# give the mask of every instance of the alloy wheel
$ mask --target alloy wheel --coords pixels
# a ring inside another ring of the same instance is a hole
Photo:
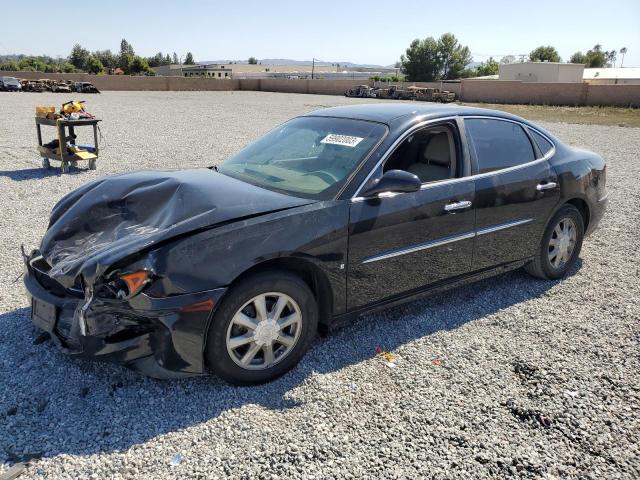
[[[575,248],[577,236],[577,227],[573,219],[566,217],[562,217],[554,228],[549,241],[548,252],[548,260],[552,267],[557,270],[562,268],[565,264],[569,262]]]
[[[282,292],[268,292],[254,297],[243,305],[234,315],[227,330],[226,339],[227,352],[233,361],[242,368],[249,370],[261,370],[269,368],[283,360],[291,352],[298,341],[302,328],[302,316],[300,307],[292,298]]]

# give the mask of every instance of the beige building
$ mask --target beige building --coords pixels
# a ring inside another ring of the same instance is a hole
[[[545,62],[524,62],[522,63],[503,64],[499,65],[499,80],[517,80],[527,82],[546,82],[550,83],[583,82],[584,64]]]
[[[231,79],[233,70],[230,65],[207,64],[185,65],[172,64],[170,65],[155,67],[152,70],[159,76],[200,77],[222,79]]]

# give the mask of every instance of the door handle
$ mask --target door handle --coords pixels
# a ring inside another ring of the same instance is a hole
[[[461,202],[450,203],[445,205],[444,210],[448,212],[454,211],[461,210],[471,207],[472,203],[471,201],[459,201]]]
[[[547,183],[542,183],[537,185],[536,189],[539,191],[543,191],[552,189],[556,187],[558,185],[554,182],[545,182]]]

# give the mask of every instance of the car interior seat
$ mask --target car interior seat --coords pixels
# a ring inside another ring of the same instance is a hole
[[[439,132],[430,136],[428,142],[422,145],[418,152],[416,162],[410,165],[406,170],[419,177],[422,183],[447,179],[452,177],[452,154],[451,143],[447,132]]]

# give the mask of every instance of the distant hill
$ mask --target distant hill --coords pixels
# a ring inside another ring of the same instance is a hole
[[[283,65],[293,66],[297,65],[302,66],[310,66],[313,62],[309,60],[277,59],[278,58],[266,58],[264,59],[258,59],[258,62],[267,65],[278,65],[285,66]],[[331,66],[337,64],[344,67],[363,68],[388,68],[381,65],[369,64],[359,64],[350,62],[338,61],[333,62],[329,61],[316,61],[314,65],[321,66]],[[210,60],[197,62],[201,64],[227,64],[232,63],[243,64],[247,64],[248,60],[231,60],[228,59],[224,60]]]

